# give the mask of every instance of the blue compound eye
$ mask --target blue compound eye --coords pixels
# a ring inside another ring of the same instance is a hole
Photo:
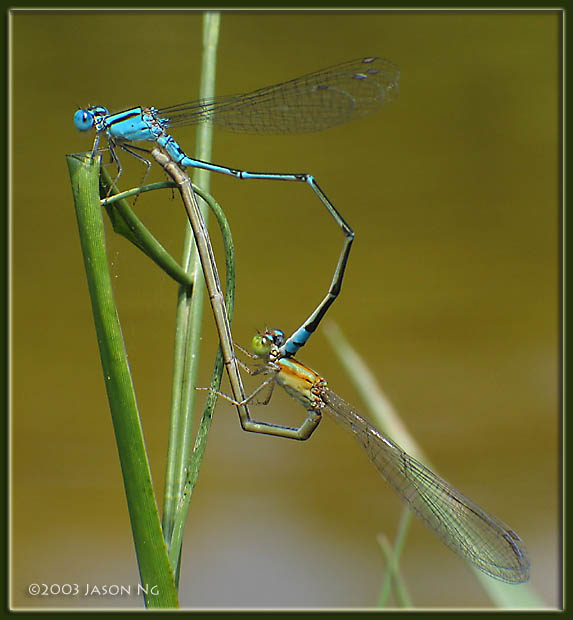
[[[94,124],[94,115],[90,111],[79,109],[74,115],[74,124],[76,128],[80,131],[86,131],[92,128]]]

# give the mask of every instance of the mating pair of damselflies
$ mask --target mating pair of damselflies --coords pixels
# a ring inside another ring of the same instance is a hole
[[[122,172],[115,148],[121,148],[150,165],[132,142],[148,141],[157,143],[174,164],[205,169],[243,179],[298,181],[309,185],[343,231],[345,239],[328,292],[306,321],[287,339],[281,330],[268,330],[254,339],[254,355],[264,363],[255,373],[271,375],[253,394],[245,398],[236,360],[210,244],[204,247],[203,267],[207,261],[215,299],[219,314],[218,327],[234,398],[227,398],[237,406],[242,426],[246,430],[304,440],[317,428],[324,410],[354,435],[378,470],[416,514],[445,544],[490,576],[509,583],[521,583],[529,578],[529,559],[519,536],[503,522],[483,510],[405,452],[400,447],[369,424],[356,410],[330,390],[322,377],[293,358],[313,333],[339,293],[354,235],[353,231],[310,174],[249,172],[190,158],[167,132],[168,128],[205,122],[237,131],[272,133],[312,131],[328,128],[371,113],[393,99],[398,93],[399,72],[390,61],[369,56],[273,86],[245,94],[183,104],[160,109],[139,107],[113,114],[100,105],[76,111],[74,125],[81,131],[96,129],[95,153],[101,136],[106,136],[112,157]],[[276,382],[305,407],[308,417],[297,429],[255,421],[250,416],[248,404],[262,387]],[[154,148],[154,157],[162,163],[162,155]],[[186,185],[185,177],[180,176],[180,188]],[[189,201],[194,200],[189,182]]]

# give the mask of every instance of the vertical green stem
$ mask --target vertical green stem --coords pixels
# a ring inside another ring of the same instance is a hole
[[[82,159],[72,156],[67,157],[73,191],[80,238],[105,383],[118,449],[144,598],[148,607],[165,608],[178,606],[176,588],[162,533],[135,395],[117,311],[114,301],[106,248],[102,212],[99,200],[99,158],[92,158],[89,154]]]
[[[189,297],[189,290],[186,286],[179,289],[176,317],[176,330],[172,395],[171,418],[164,498],[163,519],[163,528],[166,542],[170,545],[178,502],[182,495],[186,477],[185,467],[189,460],[192,436],[192,416],[195,399],[195,389],[198,366],[202,316],[205,291],[200,262],[192,243],[192,230],[187,226],[184,245],[182,264],[194,281],[193,296]],[[216,57],[220,18],[218,13],[206,12],[203,21],[203,48],[200,98],[209,98],[214,96]],[[196,154],[197,158],[208,160],[211,156],[212,129],[207,125],[198,127]],[[209,185],[208,172],[201,171],[197,183],[208,189]],[[200,204],[204,220],[208,217],[206,204],[202,200]]]
[[[412,513],[408,508],[404,508],[401,515],[397,534],[392,548],[389,544],[385,552],[387,563],[387,568],[378,601],[378,607],[383,608],[387,608],[393,581],[395,584],[396,594],[401,607],[412,607],[412,601],[410,597],[405,583],[400,572],[400,562],[401,554],[405,545],[407,532],[412,518]]]

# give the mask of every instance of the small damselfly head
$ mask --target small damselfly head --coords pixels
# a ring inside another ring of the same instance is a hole
[[[96,122],[96,119],[102,117],[107,116],[109,113],[107,109],[101,106],[91,106],[86,109],[78,109],[75,113],[73,119],[76,129],[83,132],[90,130]]]
[[[281,347],[285,340],[285,335],[282,330],[275,328],[266,328],[264,332],[255,335],[251,342],[251,351],[257,356],[263,358],[268,356],[274,350],[275,350]]]

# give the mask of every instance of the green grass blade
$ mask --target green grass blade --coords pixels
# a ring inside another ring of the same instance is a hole
[[[380,547],[386,559],[387,568],[386,575],[378,602],[378,607],[383,608],[388,607],[389,597],[392,583],[394,583],[394,587],[399,606],[403,608],[412,608],[412,601],[410,597],[404,580],[401,574],[399,566],[399,555],[395,550],[396,546],[392,547],[387,537],[380,533],[377,538]],[[404,513],[408,519],[411,513],[405,511]]]
[[[192,290],[193,282],[190,276],[177,262],[145,226],[133,211],[126,198],[135,194],[142,189],[149,189],[171,188],[176,184],[161,182],[147,187],[116,194],[102,201],[112,224],[114,231],[127,239],[151,258],[161,269],[182,286]],[[107,170],[101,169],[100,181],[103,195],[107,195],[110,189],[114,188],[112,181]]]
[[[146,606],[153,608],[172,608],[178,606],[177,595],[174,579],[163,538],[134,390],[117,311],[114,300],[105,243],[104,227],[99,197],[99,157],[92,160],[89,154],[82,159],[68,155],[67,160],[71,178],[80,238],[106,389],[117,443],[142,587],[153,587],[152,591],[144,595]]]
[[[190,460],[192,430],[196,380],[198,372],[201,328],[205,292],[200,261],[192,242],[193,237],[191,229],[187,226],[185,237],[182,264],[194,283],[193,296],[189,297],[187,289],[179,289],[176,317],[176,331],[168,455],[166,468],[163,513],[163,527],[166,540],[170,548],[177,509],[187,480],[186,468]],[[209,98],[214,96],[216,57],[220,18],[219,14],[206,12],[203,21],[203,48],[200,98]],[[211,156],[212,128],[200,126],[197,131],[196,157],[207,161]],[[209,191],[208,173],[195,178],[197,184]],[[207,208],[205,203],[200,203],[203,217],[207,222]]]

